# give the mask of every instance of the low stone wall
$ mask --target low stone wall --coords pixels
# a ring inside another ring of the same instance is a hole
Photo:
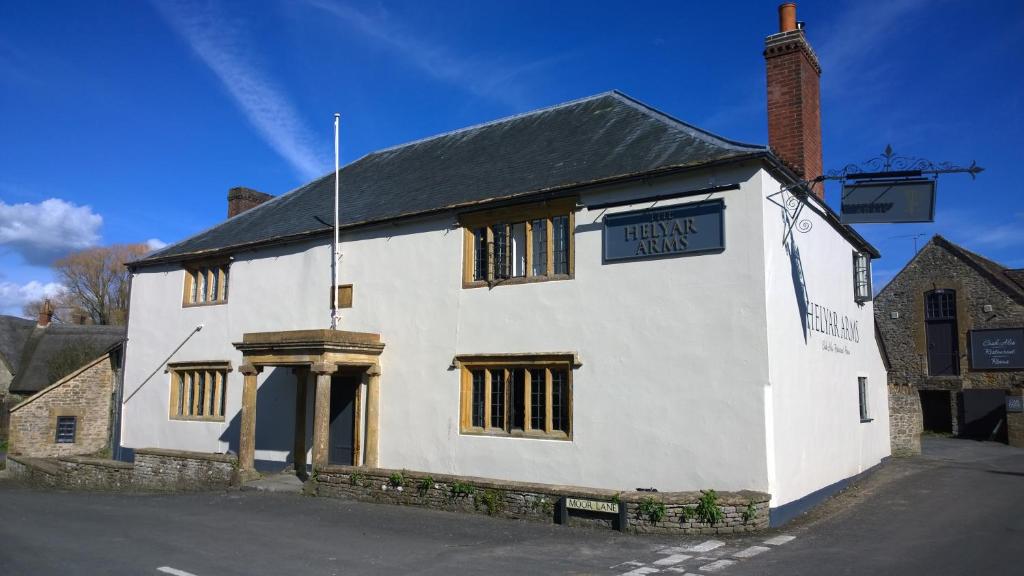
[[[919,394],[915,387],[907,385],[899,385],[889,384],[888,389],[891,451],[892,456],[913,456],[921,454],[921,435],[923,431],[923,417]]]
[[[226,488],[237,484],[237,466],[235,457],[224,454],[213,454],[149,448],[135,450],[134,477],[134,487],[149,490],[205,490],[215,488]]]
[[[306,487],[306,492],[322,496],[353,498],[357,500],[428,507],[436,509],[552,523],[558,521],[558,508],[563,497],[614,503],[626,506],[627,531],[635,533],[685,534],[720,534],[755,531],[767,527],[769,494],[750,491],[717,493],[717,506],[722,516],[713,524],[702,520],[696,511],[702,492],[680,492],[664,493],[630,492],[505,481],[405,471],[341,466],[331,466],[317,473]],[[610,528],[615,524],[616,514],[571,510],[567,520],[570,525]]]
[[[38,486],[67,489],[102,490],[180,491],[224,489],[237,484],[237,468],[234,456],[154,449],[135,450],[135,464],[106,459],[80,456],[69,456],[58,458],[33,458],[16,455],[8,456],[8,467],[11,475],[21,481]]]

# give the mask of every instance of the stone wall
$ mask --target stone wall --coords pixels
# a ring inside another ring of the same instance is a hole
[[[1014,412],[1007,412],[1008,440],[1008,444],[1012,446],[1024,448],[1024,413]],[[1024,396],[1024,393],[1017,392],[1013,395],[1020,396]]]
[[[134,475],[134,486],[139,489],[152,490],[205,490],[213,488],[225,488],[237,484],[237,461],[234,456],[223,454],[211,454],[151,448],[135,450]]]
[[[332,466],[317,473],[306,486],[306,492],[321,496],[351,498],[364,501],[420,506],[437,509],[551,523],[557,521],[559,502],[566,497],[617,503],[626,507],[627,530],[634,533],[687,534],[721,534],[759,530],[767,527],[769,494],[749,491],[716,494],[722,518],[713,524],[701,521],[696,511],[701,492],[652,493],[629,492],[504,481],[395,470]],[[612,528],[617,515],[571,510],[568,519],[570,525]]]
[[[11,475],[21,481],[38,486],[67,489],[103,490],[177,491],[223,489],[237,484],[236,461],[233,456],[152,449],[142,449],[135,452],[136,456],[134,464],[106,459],[77,456],[68,456],[57,458],[38,458],[15,455],[9,456],[7,462]]]
[[[889,384],[910,385],[919,390],[950,390],[952,394],[950,410],[953,422],[953,433],[958,434],[956,392],[966,389],[1019,389],[1024,386],[1024,371],[976,371],[970,369],[968,332],[973,329],[1016,327],[1024,325],[1024,304],[1001,287],[997,281],[956,254],[962,250],[940,237],[934,237],[875,298],[874,305],[876,324],[883,338],[889,362]],[[932,376],[928,375],[927,341],[925,325],[925,293],[935,289],[955,289],[960,374],[949,376]],[[991,306],[991,312],[985,312],[985,306]]]
[[[93,454],[109,447],[111,404],[114,381],[114,374],[109,355],[98,359],[24,401],[12,409],[10,416],[10,453],[33,457],[57,457],[70,455]],[[75,442],[57,444],[56,439],[56,423],[59,416],[76,416]]]
[[[893,456],[912,456],[921,454],[921,434],[923,430],[923,423],[920,398],[916,389],[910,386],[902,386],[889,384],[888,388],[891,452]]]

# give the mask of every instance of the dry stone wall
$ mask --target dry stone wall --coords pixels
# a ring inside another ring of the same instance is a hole
[[[106,459],[77,456],[69,456],[57,458],[38,458],[13,455],[8,457],[7,467],[11,475],[26,483],[39,486],[64,489],[109,490],[181,491],[223,489],[237,484],[237,466],[234,456],[153,449],[136,450],[135,463],[128,463]]]
[[[307,492],[321,496],[348,498],[365,501],[420,506],[437,509],[551,523],[558,521],[559,505],[564,497],[620,504],[626,508],[627,530],[634,533],[681,534],[721,534],[756,531],[768,527],[769,494],[750,491],[717,493],[717,506],[722,516],[714,524],[701,520],[697,511],[702,492],[683,492],[663,493],[629,492],[504,481],[471,477],[426,474],[418,472],[338,466],[331,466],[317,473],[306,488]],[[610,528],[614,526],[617,516],[613,514],[572,510],[567,516],[570,525]]]

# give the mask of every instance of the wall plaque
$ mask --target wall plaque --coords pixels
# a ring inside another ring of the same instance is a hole
[[[1024,370],[1024,327],[1017,328],[970,330],[970,354],[971,368],[977,370]]]
[[[724,201],[720,200],[609,214],[604,217],[604,258],[605,262],[678,256],[689,254],[723,251],[725,246],[724,227]]]
[[[1006,396],[1006,412],[1011,413],[1020,413],[1024,412],[1024,397],[1020,396]]]

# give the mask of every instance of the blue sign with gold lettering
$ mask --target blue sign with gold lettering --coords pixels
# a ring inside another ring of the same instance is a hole
[[[725,249],[724,222],[724,202],[720,199],[712,201],[611,214],[604,217],[604,261],[610,261],[657,258],[721,251]]]

